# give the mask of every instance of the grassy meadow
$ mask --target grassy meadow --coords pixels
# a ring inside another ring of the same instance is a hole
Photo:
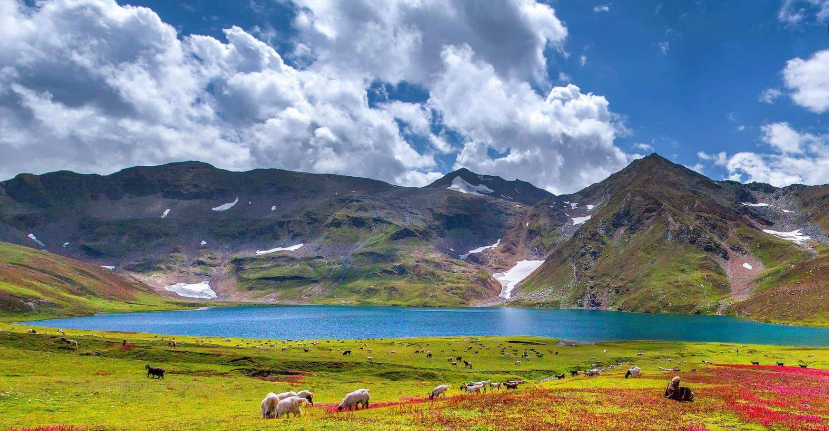
[[[32,335],[24,325],[0,324],[0,429],[59,430],[255,430],[348,429],[371,430],[593,430],[598,429],[705,430],[761,429],[829,430],[829,371],[829,349],[707,343],[631,342],[574,345],[543,337],[461,337],[441,338],[298,341],[167,336],[146,334],[66,330],[38,328]],[[306,407],[302,418],[261,420],[258,405],[267,393],[303,389],[314,391],[316,406]],[[458,387],[463,381],[525,379],[519,390],[463,395]],[[356,412],[336,412],[336,404],[349,390],[370,388],[372,408]],[[694,403],[680,403],[663,399],[664,386],[676,374],[698,395]],[[431,401],[425,396],[433,386],[444,383],[452,384],[446,399]],[[570,369],[606,368],[600,377],[570,376]],[[165,380],[146,378],[145,364],[166,368]],[[634,364],[643,369],[641,378],[624,380],[625,370]],[[471,360],[473,369],[450,365],[448,356]],[[60,341],[61,335],[79,341],[78,351]],[[679,367],[681,372],[668,372],[658,369]],[[560,381],[549,377],[563,373],[567,376]],[[761,366],[749,366],[750,361],[760,361]],[[520,358],[526,350],[530,359]]]

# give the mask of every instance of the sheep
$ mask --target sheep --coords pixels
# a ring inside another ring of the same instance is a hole
[[[453,361],[449,363],[452,364],[450,365],[457,367],[457,362]]]
[[[344,356],[349,355],[351,355],[351,351],[352,350],[348,349],[342,352],[343,357]]]
[[[308,402],[306,399],[292,396],[278,401],[275,408],[274,413],[275,418],[279,418],[281,416],[289,416],[290,414],[294,414],[294,416],[302,416],[301,408],[304,404]]]
[[[579,375],[579,371],[577,370],[572,370],[570,371],[571,377],[574,377]]]
[[[461,385],[461,389],[468,393],[476,393],[480,391],[485,386],[482,384],[473,384],[465,383]]]
[[[313,398],[313,393],[307,390],[303,390],[299,392],[298,391],[297,396],[298,398],[302,398],[308,401],[312,407],[314,405]]]
[[[563,373],[561,374],[555,375],[556,379],[560,380],[565,378],[565,374]]]
[[[174,341],[169,341],[168,343],[168,347],[175,348],[177,348],[179,344]]]
[[[784,363],[783,362],[776,362],[777,366],[782,366],[780,367],[784,366]]]
[[[754,365],[760,365],[759,362],[760,361],[751,361],[751,364]]]
[[[518,366],[522,365],[521,364],[521,362],[522,361],[519,360],[515,361],[515,365]]]
[[[490,387],[492,390],[496,389],[500,389],[501,387],[501,383],[497,382],[492,382],[490,383]]]
[[[442,395],[446,398],[446,393],[450,387],[449,385],[444,384],[442,385],[437,386],[430,392],[429,396],[429,400],[434,399]]]
[[[263,419],[273,418],[276,406],[279,401],[275,393],[271,392],[272,393],[268,393],[261,403],[261,413]]]
[[[426,358],[430,358],[429,359],[433,357],[431,356],[433,356],[431,352],[429,352],[428,354],[427,352]]]
[[[293,391],[282,392],[284,393],[275,394],[276,399],[281,401],[282,400],[291,397],[298,397],[297,393]]]
[[[473,367],[473,366],[472,362],[464,360],[465,368],[469,368],[472,369]]]
[[[603,370],[596,368],[593,369],[585,371],[585,375],[589,377],[595,376],[599,376]]]
[[[37,334],[36,330],[32,329],[30,329],[26,332],[29,334]]]
[[[641,369],[637,366],[634,367],[628,370],[625,376],[626,379],[630,377],[632,378],[636,378],[640,376],[641,374]]]
[[[805,369],[809,366],[806,364],[799,364],[799,367],[803,369]]]
[[[354,408],[359,409],[362,404],[365,408],[369,408],[370,392],[368,389],[358,389],[346,395],[341,402],[337,407],[338,411],[345,409],[350,410]]]
[[[713,361],[703,360],[702,363],[705,364],[709,365],[713,365]]]
[[[374,359],[372,356],[367,356],[366,359],[367,359],[369,363],[373,363]]]
[[[78,342],[74,340],[69,339],[64,337],[61,337],[61,341],[70,346],[73,350],[77,350],[78,348]]]
[[[163,368],[157,367],[152,367],[149,365],[144,366],[147,370],[147,377],[148,379],[151,375],[153,378],[158,378],[163,379],[164,377],[165,371]]]
[[[507,390],[514,390],[518,388],[519,383],[515,381],[506,381],[504,384]]]

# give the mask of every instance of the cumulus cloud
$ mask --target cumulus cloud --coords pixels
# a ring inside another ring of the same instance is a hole
[[[829,0],[784,0],[778,13],[778,17],[779,21],[789,26],[795,26],[806,23],[826,23],[829,19]]]
[[[765,103],[769,104],[773,104],[777,98],[781,96],[782,92],[778,89],[770,88],[763,91],[758,98],[759,101]]]
[[[533,0],[490,0],[483,2],[473,2],[462,0],[385,0],[380,2],[369,0],[335,1],[328,0],[293,0],[301,9],[295,24],[299,32],[297,39],[312,51],[316,59],[315,68],[334,68],[337,72],[372,77],[390,83],[406,81],[427,86],[441,67],[441,53],[445,47],[467,45],[479,59],[491,65],[499,74],[513,77],[542,76],[547,62],[543,51],[549,46],[561,49],[568,31],[550,6]]]
[[[752,181],[768,183],[778,187],[799,183],[811,185],[829,183],[829,135],[818,135],[796,131],[787,123],[775,123],[762,126],[763,139],[775,152],[769,153],[739,152],[727,159],[724,164],[729,173],[729,178],[738,181]],[[717,164],[721,164],[719,158]]]
[[[601,179],[623,166],[630,157],[613,145],[615,137],[625,130],[609,109],[608,101],[568,83],[555,88],[546,79],[547,54],[563,51],[567,30],[549,5],[530,0],[496,0],[476,3],[462,0],[370,1],[294,0],[298,9],[292,64],[262,39],[266,33],[230,27],[221,39],[198,35],[181,36],[149,8],[118,5],[114,0],[50,0],[33,4],[20,0],[0,1],[0,147],[4,155],[0,176],[9,177],[21,171],[40,172],[57,169],[107,173],[127,166],[193,159],[232,169],[265,167],[366,176],[405,185],[424,185],[438,178],[436,155],[456,156],[455,165],[510,178],[519,177],[555,192],[573,191]],[[426,100],[405,101],[383,99],[369,103],[368,91],[376,83],[396,84],[404,82],[416,85],[427,93]]]
[[[596,5],[593,10],[597,13],[600,12],[608,12],[609,10],[609,5]]]
[[[446,70],[435,84],[428,104],[444,113],[445,124],[463,135],[466,141],[456,163],[456,167],[464,166],[474,171],[514,178],[518,175],[527,180],[554,193],[574,190],[602,179],[627,164],[626,155],[613,144],[616,129],[606,98],[583,93],[574,85],[553,88],[545,98],[538,95],[528,83],[503,79],[497,75],[493,66],[475,60],[470,47],[446,48],[442,55]],[[491,148],[501,156],[491,157]]]
[[[809,60],[797,58],[788,61],[783,73],[785,86],[792,91],[791,97],[794,103],[811,111],[818,114],[829,111],[829,50],[817,51]]]

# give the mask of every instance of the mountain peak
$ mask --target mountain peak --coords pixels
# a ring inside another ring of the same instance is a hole
[[[460,168],[447,174],[424,188],[448,189],[467,194],[483,195],[506,200],[520,202],[525,204],[532,205],[543,199],[554,196],[554,195],[527,182],[516,180],[509,181],[498,176],[477,174],[466,168]]]

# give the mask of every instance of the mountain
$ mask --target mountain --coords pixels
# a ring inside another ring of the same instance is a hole
[[[475,195],[485,195],[522,203],[529,205],[533,205],[544,199],[555,197],[554,195],[529,183],[520,180],[508,181],[496,176],[480,175],[472,172],[465,168],[461,168],[444,176],[426,187],[431,188],[443,188]]]
[[[287,303],[376,304],[451,306],[486,304],[609,309],[646,312],[727,313],[762,320],[797,322],[829,322],[829,306],[823,306],[829,222],[829,186],[775,186],[712,180],[655,154],[636,161],[610,177],[573,194],[557,196],[525,182],[457,170],[423,188],[397,187],[380,181],[337,175],[321,175],[272,169],[232,172],[197,162],[131,168],[106,176],[58,172],[41,175],[22,174],[0,184],[0,240],[45,250],[96,265],[115,266],[115,272],[145,283],[161,293],[169,294],[165,287],[181,283],[208,283],[219,299]]]
[[[502,287],[490,274],[507,268],[534,249],[543,254],[543,238],[525,234],[525,229],[517,229],[530,207],[506,198],[477,195],[439,187],[407,188],[355,177],[300,173],[274,169],[232,172],[194,161],[153,167],[135,167],[107,176],[59,172],[41,175],[21,175],[0,184],[0,239],[45,250],[100,265],[114,266],[119,273],[127,274],[161,290],[167,285],[208,282],[221,299],[258,301],[443,305],[463,305],[496,297]],[[471,264],[458,258],[470,250],[504,238],[501,256]],[[525,185],[492,178],[493,183],[513,184],[529,191]],[[531,193],[550,195],[537,189]]]
[[[147,286],[106,269],[53,254],[7,243],[0,243],[0,318],[42,318],[122,311],[168,309],[180,304],[176,301],[158,295]]]

